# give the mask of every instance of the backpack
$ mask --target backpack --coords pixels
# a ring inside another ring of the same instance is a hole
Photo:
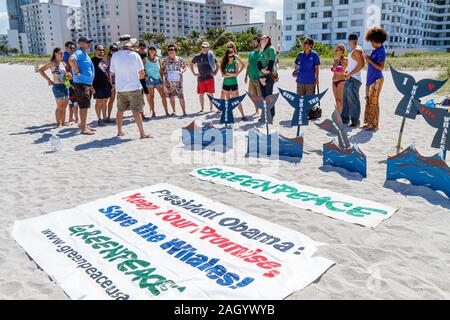
[[[320,101],[319,102],[319,106],[317,106],[310,110],[308,114],[309,120],[316,120],[321,118],[322,116],[322,111]],[[320,94],[320,90],[318,86],[316,87],[319,94]]]

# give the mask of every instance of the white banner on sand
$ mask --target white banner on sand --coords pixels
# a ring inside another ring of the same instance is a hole
[[[384,220],[392,216],[398,209],[373,202],[333,192],[323,189],[316,188],[298,184],[294,182],[285,182],[263,175],[257,174],[253,174],[241,169],[226,167],[205,167],[193,171],[189,174],[205,181],[220,184],[240,190],[255,194],[267,199],[278,200],[299,208],[306,209],[329,217],[364,226],[374,228]]]
[[[15,223],[12,232],[14,238],[34,260],[73,299],[234,299],[282,299],[307,286],[335,263],[327,259],[313,255],[321,244],[300,233],[263,220],[235,208],[227,206],[186,190],[167,184],[159,184],[92,202],[70,210],[62,211]]]

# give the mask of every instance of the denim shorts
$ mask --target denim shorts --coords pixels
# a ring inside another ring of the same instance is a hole
[[[146,82],[146,86],[151,88],[155,88],[161,86],[162,84],[162,80],[160,79],[147,78]]]
[[[69,98],[69,89],[64,86],[66,85],[62,84],[54,84],[52,88],[52,91],[56,100],[64,100]]]

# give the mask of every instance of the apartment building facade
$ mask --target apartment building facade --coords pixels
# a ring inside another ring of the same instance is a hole
[[[283,33],[283,51],[288,51],[295,45],[297,36],[309,36],[316,40],[331,44],[345,43],[348,35],[352,33],[357,33],[362,37],[369,28],[376,25],[381,26],[388,32],[389,38],[386,44],[388,51],[400,53],[407,51],[450,51],[450,0],[313,0],[284,0]],[[364,43],[365,48],[369,49],[369,44]]]
[[[282,20],[277,18],[277,11],[266,11],[265,14],[265,21],[257,23],[241,24],[227,25],[225,28],[226,31],[231,32],[243,32],[247,30],[252,27],[256,28],[259,31],[263,34],[270,35],[272,40],[272,45],[277,49],[281,51],[282,49]]]
[[[170,41],[179,36],[186,36],[190,31],[205,32],[210,28],[223,28],[230,24],[245,24],[250,22],[250,13],[251,7],[225,3],[221,0],[207,0],[203,2],[198,2],[182,0],[81,0],[82,29],[85,34],[91,37],[97,42],[109,44],[117,41],[120,35],[126,33],[140,39],[144,33],[165,34]]]
[[[56,0],[46,3],[34,3],[22,6],[25,30],[27,40],[28,52],[32,54],[51,54],[55,47],[63,47],[64,43],[69,40],[75,40],[81,34],[80,23],[80,8],[63,5],[61,0]]]
[[[23,13],[20,6],[26,5],[32,3],[36,3],[40,0],[6,0],[7,12],[9,24],[9,28],[7,31],[8,47],[11,49],[17,49],[23,53],[28,53],[28,45],[27,36],[25,32],[25,29]]]

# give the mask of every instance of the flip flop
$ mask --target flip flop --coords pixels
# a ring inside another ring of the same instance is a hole
[[[89,135],[90,136],[95,135],[95,133],[91,131],[85,131],[80,133],[83,135]]]

